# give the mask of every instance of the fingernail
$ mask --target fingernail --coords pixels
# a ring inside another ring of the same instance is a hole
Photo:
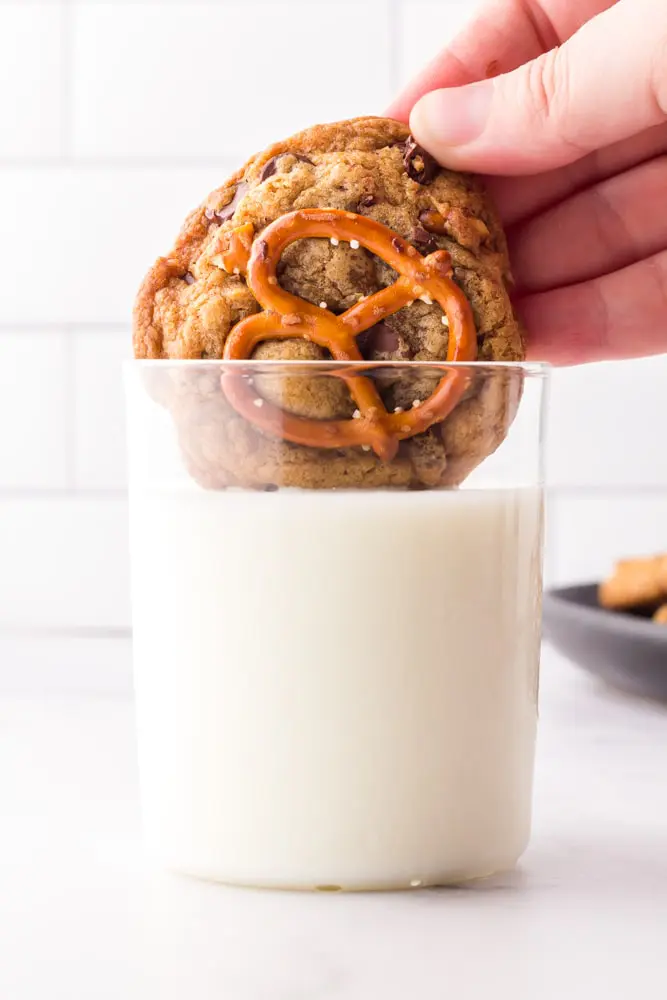
[[[442,89],[430,92],[420,99],[413,108],[410,119],[410,127],[418,142],[434,153],[445,147],[459,146],[471,143],[481,135],[488,121],[493,93],[493,82],[483,82],[460,88]]]

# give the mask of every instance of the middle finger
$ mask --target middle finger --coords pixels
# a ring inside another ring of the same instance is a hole
[[[667,152],[667,125],[659,125],[635,137],[612,145],[563,168],[528,177],[486,177],[486,184],[497,206],[505,226],[513,226],[593,184],[620,173]]]
[[[667,156],[662,156],[581,192],[507,233],[515,281],[520,292],[539,292],[594,278],[622,268],[667,248],[667,213],[663,210],[667,200]]]

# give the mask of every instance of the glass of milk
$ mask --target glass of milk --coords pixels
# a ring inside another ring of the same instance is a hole
[[[466,365],[467,398],[485,393],[505,414],[504,441],[457,486],[427,489],[299,488],[274,459],[274,483],[258,482],[257,432],[230,407],[221,386],[226,376],[253,378],[266,398],[288,406],[295,379],[341,380],[336,364],[281,362],[129,362],[126,375],[129,422],[131,547],[136,704],[144,828],[148,848],[161,867],[239,885],[315,890],[392,889],[462,883],[514,867],[529,839],[538,688],[543,524],[543,415],[547,370],[538,365]],[[363,369],[383,393],[390,380],[442,376],[442,366],[406,363]],[[345,452],[331,451],[330,460],[345,463]]]

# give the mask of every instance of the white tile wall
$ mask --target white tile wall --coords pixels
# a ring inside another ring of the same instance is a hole
[[[180,158],[232,156],[240,159],[265,146],[272,136],[279,137],[311,124],[314,106],[320,120],[326,121],[374,111],[390,98],[389,33],[385,2],[319,0],[315,3],[257,2],[230,2],[166,5],[158,3],[134,5],[112,3],[75,4],[73,32],[73,137],[75,153],[103,157],[166,156]]]
[[[75,161],[62,166],[16,166],[3,169],[0,190],[0,217],[3,221],[3,238],[0,242],[0,274],[13,274],[12,282],[3,282],[0,315],[2,323],[41,324],[128,324],[135,292],[149,262],[169,249],[184,217],[225,175],[225,166],[186,169],[166,167],[162,169],[78,165]]]
[[[184,215],[248,153],[310,122],[381,110],[393,91],[455,34],[479,5],[477,0],[214,0],[204,4],[185,0],[49,0],[0,0],[0,500],[0,629],[113,630],[129,626],[123,416],[120,369],[129,348],[130,309],[137,286],[151,258],[168,249]],[[600,574],[617,553],[667,548],[667,462],[662,431],[667,414],[667,359],[556,373],[551,434],[548,577],[565,580]]]
[[[604,490],[588,493],[584,492],[572,495],[557,495],[551,499],[550,512],[554,532],[550,557],[554,582],[565,583],[598,579],[610,570],[614,561],[619,558],[654,554],[658,547],[667,552],[667,493],[632,490]]]
[[[122,377],[123,362],[132,356],[131,344],[125,330],[105,332],[91,332],[84,329],[74,335],[75,360],[74,364],[75,406],[74,447],[74,484],[79,489],[123,489],[126,484],[125,410]]]
[[[399,9],[399,29],[400,37],[399,60],[399,78],[402,85],[416,74],[443,48],[455,37],[483,4],[484,0],[458,0],[422,2],[418,0],[402,0]]]
[[[56,3],[8,3],[0,6],[0,157],[15,156],[55,157],[62,152],[63,101],[62,97],[63,9]]]
[[[660,429],[667,423],[667,355],[623,363],[610,363],[558,370],[553,373],[550,415],[551,432],[548,464],[550,484],[555,487],[622,487],[632,483],[634,489],[661,487],[667,491],[667,447]]]
[[[66,487],[68,475],[67,393],[71,383],[68,376],[69,346],[66,334],[53,331],[30,333],[0,332],[0,489],[49,489]]]
[[[0,551],[2,555],[2,567],[0,571],[0,629],[122,629],[129,624],[127,553],[127,508],[123,498],[73,496],[57,497],[47,494],[41,498],[0,499]]]

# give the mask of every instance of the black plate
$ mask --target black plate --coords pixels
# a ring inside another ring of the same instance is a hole
[[[653,623],[650,619],[633,614],[609,611],[599,607],[597,600],[597,583],[547,590],[544,599],[544,636],[554,647],[583,668],[621,690],[667,702],[667,626]]]

